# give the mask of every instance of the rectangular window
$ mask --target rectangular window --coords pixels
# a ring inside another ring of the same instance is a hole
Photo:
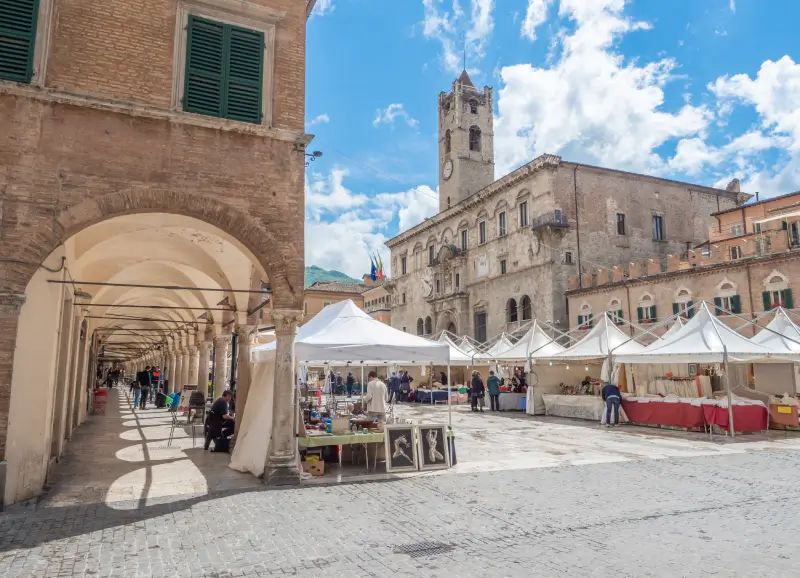
[[[406,293],[402,293],[402,304],[405,305],[406,303]]]
[[[483,244],[486,243],[486,223],[485,221],[481,221],[480,223],[479,221],[479,244]]]
[[[759,234],[762,232],[762,223],[754,223],[753,225],[753,229],[754,233]]]
[[[659,215],[652,215],[652,225],[653,229],[652,233],[652,237],[654,241],[665,241],[664,229],[663,216]]]
[[[407,259],[404,255],[404,257],[401,257],[401,274],[404,275],[407,273]]]
[[[487,312],[479,312],[475,314],[475,331],[474,335],[476,340],[481,343],[485,342],[487,338]]]
[[[428,265],[432,265],[434,261],[434,255],[435,249],[433,245],[428,246]]]
[[[731,246],[730,249],[730,259],[733,260],[741,259],[742,257],[742,250],[740,246]]]
[[[402,329],[403,332],[407,332],[407,327],[405,326],[403,326]]]
[[[637,316],[639,323],[648,323],[657,321],[656,312],[656,306],[641,306],[637,308]]]
[[[578,328],[583,329],[587,329],[592,327],[593,323],[593,313],[589,313],[585,315],[578,315]]]
[[[465,252],[468,248],[468,231],[465,229],[460,232],[461,244],[461,250]]]
[[[1,0],[0,5],[0,78],[17,82],[30,83],[33,75],[33,63],[39,7],[39,0]]]
[[[731,295],[733,296],[719,297],[714,297],[715,311],[717,315],[726,315],[730,313],[737,314],[741,313],[741,301],[739,295]]]
[[[743,227],[741,223],[736,223],[738,224],[735,224],[730,227],[730,231],[732,236],[739,236],[743,235]]]
[[[216,22],[190,15],[187,27],[187,48],[183,107],[185,111],[206,115],[259,124],[262,120],[262,93],[264,53],[265,41],[263,32]]]
[[[520,203],[519,208],[519,227],[528,227],[528,210],[527,201],[525,201]]]
[[[566,251],[564,257],[564,263],[567,264],[573,264],[572,252],[570,251]]]
[[[673,314],[678,315],[684,318],[692,318],[694,310],[692,301],[687,301],[683,302],[673,302]]]
[[[766,291],[762,293],[763,297],[764,309],[766,311],[780,306],[789,309],[793,309],[793,301],[791,289],[786,289],[784,290]]]
[[[505,211],[499,213],[498,218],[498,236],[502,237],[506,235],[506,229],[507,231],[506,222],[506,215]]]
[[[507,260],[503,259],[501,260],[500,261],[500,273],[501,275],[505,275],[507,271],[506,265],[506,261]]]
[[[626,235],[625,220],[625,213],[616,213],[616,227],[618,235]]]
[[[455,280],[454,284],[456,289],[459,289],[460,287],[460,275],[461,274],[457,273],[455,275]]]
[[[623,311],[624,310],[620,309],[611,312],[612,320],[615,324],[620,325],[624,323],[624,316]]]

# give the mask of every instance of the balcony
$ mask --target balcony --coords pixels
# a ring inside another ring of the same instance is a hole
[[[565,229],[569,227],[568,217],[560,210],[556,210],[551,212],[540,215],[532,220],[532,230],[539,230],[547,227],[555,229]]]

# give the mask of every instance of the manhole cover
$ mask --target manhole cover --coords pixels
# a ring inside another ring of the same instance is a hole
[[[394,553],[406,554],[413,558],[428,557],[446,553],[455,549],[455,545],[438,542],[420,542],[398,546],[394,549]]]

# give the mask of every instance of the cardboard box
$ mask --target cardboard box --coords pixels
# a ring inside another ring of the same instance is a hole
[[[324,476],[324,470],[325,462],[321,460],[313,460],[311,461],[302,461],[302,467],[304,472],[309,473],[313,476]]]

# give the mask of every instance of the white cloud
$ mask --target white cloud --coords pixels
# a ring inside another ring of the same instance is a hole
[[[485,56],[486,45],[494,29],[494,0],[470,0],[470,10],[467,15],[461,6],[461,0],[422,0],[423,9],[422,32],[425,37],[441,43],[441,60],[443,68],[450,73],[458,73],[464,65],[462,59],[465,51],[470,69]]]
[[[499,175],[545,152],[561,154],[570,159],[639,171],[658,173],[664,169],[664,163],[655,150],[669,140],[697,136],[709,123],[712,113],[705,107],[686,104],[674,112],[663,111],[664,88],[677,64],[668,58],[648,63],[629,62],[615,49],[615,42],[631,31],[649,29],[649,23],[632,20],[624,14],[625,0],[560,0],[559,15],[575,22],[574,30],[563,29],[557,40],[557,50],[549,66],[540,68],[527,64],[503,67],[500,72],[502,86],[499,91],[498,115],[495,121],[496,159]]]
[[[327,124],[330,122],[330,118],[325,112],[315,117],[308,122],[308,126],[313,126],[321,124]]]
[[[528,4],[524,21],[522,25],[521,32],[522,36],[532,41],[536,40],[536,31],[538,27],[546,21],[548,9],[553,0],[528,0]]]
[[[704,140],[694,136],[693,138],[683,139],[678,142],[675,154],[669,161],[670,168],[682,172],[693,175],[699,174],[707,165],[711,164],[715,165],[721,161],[723,157],[722,151],[706,144]]]
[[[736,11],[736,5],[735,0],[729,0],[729,8],[731,12],[735,13]]]
[[[335,7],[334,0],[317,0],[312,13],[314,15],[323,16],[330,13],[334,11]]]
[[[344,185],[349,172],[342,168],[335,168],[327,176],[316,174],[306,188],[306,235],[305,250],[307,264],[336,269],[358,278],[369,270],[369,255],[377,252],[382,256],[386,273],[390,273],[389,252],[384,243],[388,238],[390,225],[396,220],[401,231],[410,228],[438,211],[438,193],[426,185],[419,185],[404,191],[379,193],[374,195],[354,193]]]
[[[373,121],[373,126],[378,127],[382,125],[394,125],[395,120],[399,118],[404,121],[406,125],[412,128],[416,128],[418,126],[419,122],[406,111],[402,103],[393,103],[384,109],[376,109],[376,115]]]

